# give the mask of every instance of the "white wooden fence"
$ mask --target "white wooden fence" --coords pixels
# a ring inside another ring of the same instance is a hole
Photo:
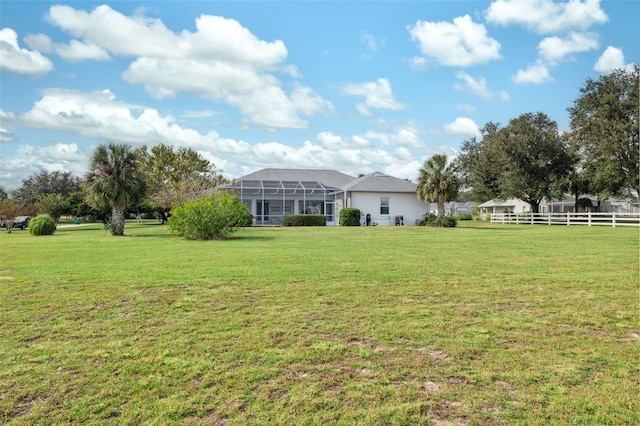
[[[615,227],[620,226],[631,226],[640,227],[640,213],[589,213],[521,213],[517,214],[511,213],[495,213],[490,216],[491,223],[514,224],[534,224],[557,225],[577,225],[596,226],[598,225]]]

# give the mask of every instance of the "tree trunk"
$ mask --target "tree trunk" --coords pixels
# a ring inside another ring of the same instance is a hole
[[[444,217],[445,215],[445,204],[444,197],[438,197],[437,205],[438,211],[438,217]]]
[[[532,213],[536,214],[540,213],[539,212],[540,201],[530,200],[529,203],[531,207],[532,211]]]
[[[119,207],[116,206],[112,207],[111,228],[112,226],[111,232],[113,236],[123,236],[124,234],[125,222],[124,207]]]

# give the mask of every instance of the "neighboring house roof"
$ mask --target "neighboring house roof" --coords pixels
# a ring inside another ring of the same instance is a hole
[[[571,203],[572,205],[575,201],[575,197],[571,194],[563,194],[563,198],[543,198],[540,203],[541,205],[550,204],[557,204],[562,203],[567,204]],[[585,195],[581,195],[580,198],[587,198],[594,199],[596,198],[591,196]]]
[[[522,200],[518,199],[511,199],[503,200],[497,199],[492,199],[477,206],[481,208],[488,207],[512,207],[517,205],[528,204]]]
[[[341,186],[342,191],[363,192],[397,192],[415,193],[416,186],[414,183],[378,172],[374,172],[351,181],[345,185]]]
[[[270,181],[293,182],[317,182],[328,187],[339,188],[357,178],[334,170],[293,169],[279,169],[267,168],[255,172],[237,179],[236,181],[244,180],[245,181]]]

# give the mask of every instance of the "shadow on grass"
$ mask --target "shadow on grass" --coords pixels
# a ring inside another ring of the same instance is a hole
[[[263,241],[274,240],[275,238],[274,236],[256,235],[244,235],[240,236],[236,235],[232,235],[228,240],[241,240],[252,241],[250,240]]]
[[[524,224],[505,224],[493,223],[495,224],[487,223],[471,223],[461,224],[459,222],[457,228],[461,229],[478,230],[519,230],[526,229],[526,227],[532,225]]]
[[[76,228],[69,227],[59,228],[56,231],[56,233],[70,232],[87,231],[100,231],[109,232],[100,227],[84,226],[80,226]]]

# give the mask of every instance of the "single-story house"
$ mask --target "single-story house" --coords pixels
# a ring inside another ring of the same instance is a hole
[[[322,214],[326,216],[327,225],[338,225],[339,210],[346,207],[355,207],[361,210],[361,225],[415,225],[430,207],[417,198],[414,183],[378,172],[371,173],[357,178],[334,170],[282,169],[266,168],[239,178],[225,188],[237,191],[240,200],[245,204],[253,216],[255,225],[281,225],[283,216],[289,214]]]
[[[580,195],[581,201],[578,208],[578,212],[608,212],[627,213],[640,212],[640,206],[637,199],[609,199],[602,201],[598,204],[597,197],[589,195]],[[527,213],[531,211],[530,205],[519,199],[511,199],[505,200],[493,199],[479,205],[480,210],[480,214],[483,219],[488,219],[489,215],[495,213]],[[569,194],[565,194],[562,198],[556,199],[543,199],[540,204],[539,209],[540,213],[560,213],[575,212],[575,197]]]
[[[578,212],[605,212],[628,213],[635,213],[640,212],[640,206],[637,198],[635,199],[610,198],[599,202],[596,196],[585,194],[579,196]],[[540,205],[540,211],[543,213],[558,213],[575,212],[575,199],[573,195],[569,194],[565,194],[563,198],[559,199],[543,199]]]
[[[500,213],[526,213],[531,211],[529,204],[522,200],[514,198],[504,200],[496,199],[492,199],[477,206],[480,208],[480,215],[482,219],[488,219],[491,214]]]

